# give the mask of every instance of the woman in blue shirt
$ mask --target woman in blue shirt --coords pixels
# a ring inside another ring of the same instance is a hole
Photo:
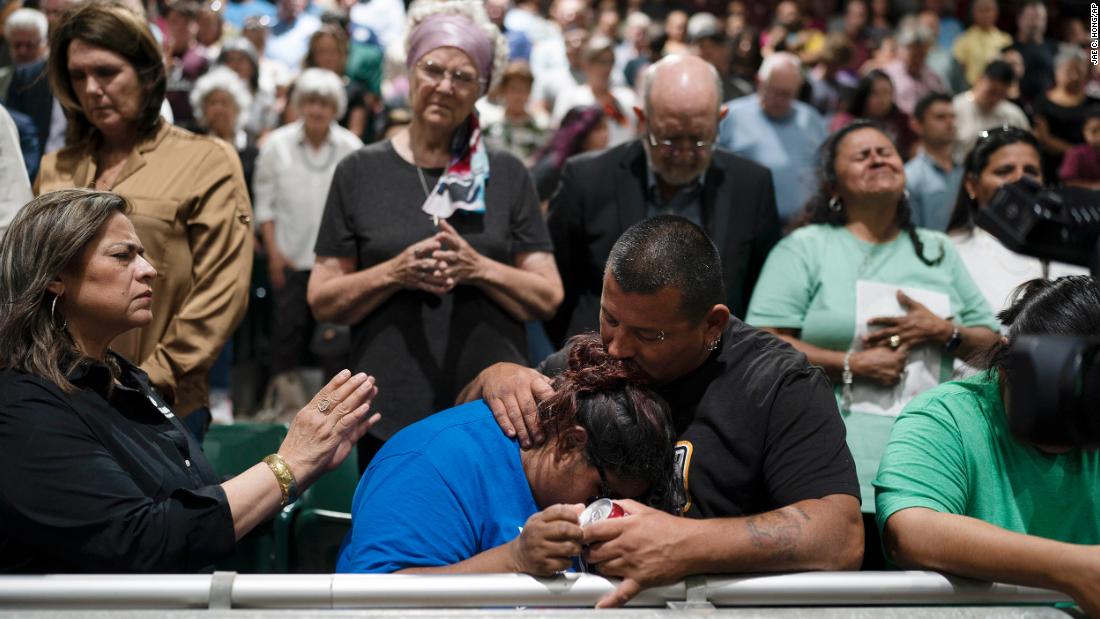
[[[521,451],[517,439],[507,437],[481,399],[437,414],[404,429],[386,443],[369,465],[354,496],[352,528],[340,553],[337,572],[499,573],[520,572],[546,576],[570,567],[572,557],[580,555],[583,535],[577,518],[585,503],[595,497],[638,498],[653,506],[674,512],[683,504],[683,487],[674,465],[674,432],[666,402],[638,382],[640,377],[630,365],[610,357],[597,336],[581,336],[571,348],[568,368],[554,381],[555,393],[540,404],[540,425],[549,439],[542,446]]]

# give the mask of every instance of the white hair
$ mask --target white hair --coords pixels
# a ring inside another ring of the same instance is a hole
[[[237,127],[238,131],[242,130],[249,121],[249,113],[252,103],[252,97],[247,86],[237,73],[225,66],[220,65],[211,69],[196,81],[190,94],[190,100],[195,118],[200,124],[203,120],[203,106],[208,96],[214,92],[221,91],[228,93],[232,96],[238,108]]]
[[[14,31],[36,30],[39,34],[42,43],[46,42],[48,34],[48,21],[45,15],[41,12],[37,10],[29,8],[21,8],[16,10],[9,16],[4,24],[3,30],[5,38],[9,38]]]
[[[483,3],[477,0],[415,0],[409,8],[404,49],[405,54],[408,54],[412,36],[417,26],[428,17],[435,14],[452,14],[466,17],[485,34],[493,48],[493,59],[491,71],[491,80],[482,92],[491,92],[499,82],[509,59],[508,43],[496,25],[492,23],[484,9]]]
[[[775,69],[783,65],[794,67],[801,77],[802,64],[798,56],[789,52],[779,51],[772,53],[764,59],[757,73],[757,78],[760,83],[766,83],[771,76]]]
[[[318,68],[310,68],[302,71],[294,81],[292,98],[291,103],[295,108],[299,108],[303,100],[310,97],[319,97],[330,101],[336,108],[336,119],[343,118],[347,105],[347,99],[344,84],[340,77],[330,70]]]

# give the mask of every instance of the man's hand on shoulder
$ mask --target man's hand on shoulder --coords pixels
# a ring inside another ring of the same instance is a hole
[[[512,363],[501,362],[488,367],[460,392],[456,402],[460,404],[481,398],[486,402],[503,431],[510,437],[517,437],[524,448],[541,444],[545,439],[538,423],[538,403],[553,393],[551,380],[536,370]]]
[[[677,517],[630,500],[616,500],[630,514],[624,517],[596,522],[585,527],[585,542],[590,546],[585,560],[597,566],[601,575],[623,578],[616,590],[599,601],[597,608],[621,607],[645,588],[676,582],[695,572],[691,566],[691,559],[686,553],[690,532],[695,521]]]

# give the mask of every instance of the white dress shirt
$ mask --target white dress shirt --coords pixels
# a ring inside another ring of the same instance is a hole
[[[364,145],[358,137],[334,123],[330,127],[327,138],[319,149],[314,149],[306,138],[302,121],[297,121],[272,131],[258,154],[253,181],[253,205],[257,225],[271,221],[275,223],[275,239],[279,249],[287,258],[295,270],[311,270],[315,257],[313,250],[329,188],[336,166],[343,158]]]

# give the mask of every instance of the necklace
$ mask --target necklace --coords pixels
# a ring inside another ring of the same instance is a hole
[[[430,194],[423,170],[420,166],[413,164],[416,168],[418,175],[419,180],[426,199],[430,196]]]
[[[313,163],[313,158],[309,147],[304,140],[298,143],[303,155],[302,159],[307,169],[315,173],[324,173],[330,170],[336,155],[336,148],[331,142],[325,142],[324,147],[327,151],[327,156],[323,163],[319,166]]]

